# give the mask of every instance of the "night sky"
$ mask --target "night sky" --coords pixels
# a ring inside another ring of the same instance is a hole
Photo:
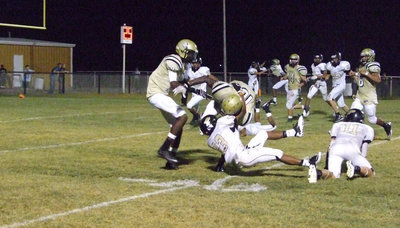
[[[390,75],[400,75],[400,0],[372,1],[339,1],[333,0],[319,1],[305,0],[301,1],[249,0],[226,0],[228,71],[246,71],[253,60],[261,61],[279,58],[282,64],[287,64],[290,53],[298,53],[301,58],[301,63],[309,68],[314,54],[323,53],[326,62],[335,51],[340,51],[344,60],[348,60],[354,69],[358,62],[360,51],[368,46],[377,52],[377,60],[382,64],[382,69]],[[136,66],[141,70],[154,70],[164,56],[173,53],[177,42],[183,38],[189,38],[196,42],[204,64],[210,67],[212,71],[223,71],[219,65],[223,63],[223,25],[222,0],[187,1],[165,0],[125,0],[93,1],[71,0],[47,0],[47,30],[36,30],[6,27],[0,27],[0,37],[7,37],[10,31],[12,37],[36,39],[77,44],[74,50],[74,71],[93,70],[122,70],[122,51],[120,41],[120,26],[124,23],[133,27],[135,36],[133,44],[127,46],[127,70],[134,70]],[[0,0],[1,9],[0,22],[9,22],[41,24],[41,0]],[[31,2],[38,2],[35,7]]]

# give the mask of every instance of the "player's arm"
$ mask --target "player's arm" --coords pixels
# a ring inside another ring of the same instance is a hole
[[[361,77],[365,77],[369,79],[371,81],[376,82],[374,83],[379,83],[381,82],[381,78],[379,73],[377,72],[369,72],[364,69],[362,69],[359,73]]]
[[[215,82],[219,81],[218,78],[213,75],[206,75],[208,76],[204,76],[191,80],[188,82],[189,86],[195,85],[203,83],[205,83],[210,87],[212,87],[213,86]]]
[[[242,119],[246,113],[246,106],[245,99],[243,93],[240,93],[239,91],[239,95],[241,98],[242,104],[242,108],[240,112],[236,117],[237,122],[238,121]]]
[[[325,80],[329,80],[329,79],[331,75],[330,76],[330,71],[326,70],[323,72],[323,78],[324,76]]]

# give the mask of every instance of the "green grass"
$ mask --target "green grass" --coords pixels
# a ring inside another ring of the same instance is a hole
[[[168,126],[159,112],[149,104],[143,95],[71,95],[49,97],[29,97],[22,99],[15,97],[0,97],[0,226],[17,224],[33,227],[213,227],[217,226],[244,227],[400,227],[400,177],[399,155],[400,138],[397,129],[399,125],[400,108],[398,100],[382,100],[378,106],[377,116],[386,121],[392,121],[394,130],[392,140],[386,140],[384,129],[374,125],[376,137],[369,150],[368,158],[376,170],[376,176],[369,179],[359,178],[349,181],[343,174],[341,179],[324,181],[313,184],[307,183],[307,168],[282,165],[278,162],[263,163],[249,169],[240,170],[234,167],[227,167],[227,173],[218,173],[211,171],[221,155],[207,146],[205,136],[199,136],[199,129],[186,125],[179,156],[183,163],[177,171],[164,170],[165,161],[156,156],[156,152],[168,133]],[[266,142],[267,146],[281,149],[286,153],[300,158],[310,156],[319,151],[326,151],[330,139],[328,132],[332,125],[332,110],[317,96],[312,102],[311,116],[306,120],[305,136],[301,138],[291,138]],[[198,185],[174,190],[139,198],[104,205],[97,208],[83,208],[105,202],[167,190],[172,187],[153,186],[147,183],[120,181],[120,177],[127,178],[152,180],[158,183],[185,180],[197,181]],[[278,122],[278,129],[291,129],[292,124],[286,122],[285,97],[279,97],[278,106],[272,106],[272,111]],[[252,185],[265,186],[267,190],[256,192],[222,191],[238,185]],[[208,190],[204,187],[233,175],[215,190]],[[55,216],[50,219],[36,220],[47,216]],[[249,136],[242,139],[245,144],[250,140]],[[346,103],[350,106],[351,100],[346,98]],[[263,114],[262,121],[267,122]]]

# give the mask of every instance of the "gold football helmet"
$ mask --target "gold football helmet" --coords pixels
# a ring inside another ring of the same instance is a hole
[[[279,65],[280,63],[279,59],[272,59],[272,65]]]
[[[373,49],[369,48],[366,48],[362,50],[360,54],[361,58],[361,62],[365,64],[366,63],[371,62],[375,60],[375,51]],[[365,57],[367,58],[364,58]]]
[[[242,102],[240,96],[237,94],[232,94],[223,100],[223,101],[221,105],[222,112],[227,115],[236,115],[241,111],[242,107]]]
[[[301,57],[297,54],[292,54],[290,55],[289,64],[293,66],[294,66],[298,64],[299,64],[300,58]]]
[[[176,53],[182,58],[184,62],[191,62],[195,59],[196,59],[198,52],[197,45],[191,40],[187,39],[183,39],[179,41],[176,46]]]

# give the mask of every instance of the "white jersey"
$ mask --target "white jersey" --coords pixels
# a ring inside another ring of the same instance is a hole
[[[312,71],[312,75],[311,80],[317,80],[317,77],[323,75],[323,73],[326,69],[326,65],[328,64],[324,63],[322,63],[322,62],[317,65],[316,66],[314,62],[311,66]]]
[[[250,81],[252,81],[257,79],[257,75],[256,73],[258,72],[256,68],[250,67],[248,71],[249,82]]]
[[[201,66],[195,71],[193,71],[191,67],[185,72],[185,75],[187,75],[188,79],[191,80],[204,76],[211,75],[210,70],[209,68],[205,66]],[[202,83],[197,85],[192,86],[193,88],[198,89],[205,91],[206,91],[207,84],[206,83]]]
[[[345,78],[348,71],[350,71],[350,63],[347,61],[340,61],[340,62],[337,66],[333,66],[331,62],[328,62],[326,66],[326,68],[328,72],[332,77],[332,86],[334,87],[338,85],[345,85],[346,83]]]
[[[225,155],[225,161],[230,164],[237,154],[241,153],[245,148],[240,139],[240,134],[235,125],[235,116],[227,115],[218,119],[214,130],[207,140],[207,143],[210,147],[219,151]]]
[[[146,97],[148,98],[156,94],[160,93],[166,95],[168,95],[170,88],[170,80],[169,73],[172,72],[176,73],[177,76],[176,81],[181,81],[184,77],[184,73],[187,68],[187,64],[183,64],[183,63],[179,55],[173,54],[164,57],[164,58],[156,69],[152,73],[150,76],[147,89],[147,93]]]
[[[358,149],[359,153],[361,153],[360,149],[362,144],[365,142],[372,142],[374,138],[374,132],[373,128],[365,124],[354,122],[341,122],[339,123],[335,123],[332,128],[330,132],[332,138],[336,138],[334,143],[332,146],[339,144],[342,144],[354,149]]]
[[[274,75],[276,77],[280,77],[284,75],[285,74],[281,66],[282,65],[272,65],[271,64],[270,69],[272,73],[272,75]]]

